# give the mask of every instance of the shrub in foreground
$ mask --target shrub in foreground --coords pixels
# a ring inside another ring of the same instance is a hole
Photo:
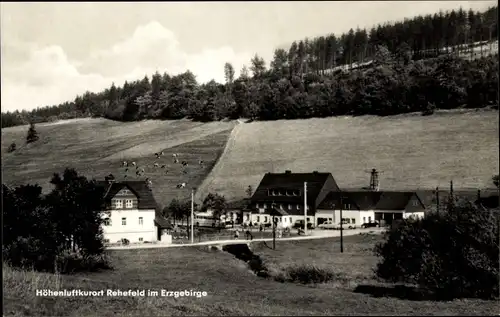
[[[499,287],[499,210],[487,210],[477,207],[470,203],[464,203],[457,205],[453,205],[446,214],[431,214],[420,220],[405,220],[397,227],[387,232],[385,242],[378,244],[374,252],[382,259],[376,270],[377,276],[391,282],[399,282],[416,284],[433,292],[440,297],[452,298],[469,297],[492,298],[498,297]]]
[[[285,272],[286,278],[291,282],[306,284],[319,283],[325,283],[334,280],[336,274],[332,271],[326,268],[323,268],[312,265],[302,265],[300,266],[295,266],[287,268]]]

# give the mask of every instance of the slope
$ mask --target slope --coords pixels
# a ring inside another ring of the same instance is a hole
[[[298,172],[324,171],[332,173],[341,188],[366,187],[369,183],[369,174],[365,171],[375,167],[383,172],[380,176],[381,189],[424,188],[447,187],[452,179],[456,188],[491,187],[491,176],[498,173],[498,111],[485,109],[480,111],[468,110],[441,111],[432,116],[422,117],[419,113],[387,117],[364,116],[269,122],[254,122],[240,125],[236,139],[220,159],[220,164],[208,178],[201,196],[210,191],[221,193],[232,199],[243,197],[247,186],[257,187],[265,172],[283,172],[287,170]]]
[[[159,203],[165,205],[173,198],[187,198],[190,186],[198,186],[211,169],[224,147],[227,138],[236,122],[222,122],[198,123],[187,120],[165,121],[148,120],[139,122],[121,123],[103,119],[88,119],[36,125],[40,138],[38,142],[28,145],[23,145],[28,127],[24,126],[2,129],[2,160],[3,182],[12,185],[27,183],[39,183],[46,191],[51,189],[49,181],[54,172],[62,173],[65,167],[72,167],[87,177],[101,179],[111,173],[119,180],[128,179],[132,180],[150,178],[153,183],[153,191]],[[136,176],[134,167],[127,172],[121,165],[124,160],[136,162],[145,171],[142,177]],[[181,164],[174,164],[172,156],[173,152],[177,154],[180,162],[188,160],[188,168],[182,168]],[[16,142],[19,149],[12,153],[5,151],[11,142]],[[175,186],[181,182],[187,182],[187,188],[179,190]],[[164,151],[165,155],[159,159],[155,158],[154,153]],[[166,165],[166,168],[156,168],[152,165],[156,162],[161,165]],[[203,165],[198,164],[200,160],[204,161]]]

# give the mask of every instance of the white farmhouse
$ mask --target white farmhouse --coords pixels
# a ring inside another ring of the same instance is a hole
[[[103,229],[104,243],[118,243],[125,239],[132,243],[156,242],[167,236],[162,234],[165,226],[165,220],[155,214],[157,205],[151,190],[147,188],[145,181],[124,181],[110,183],[102,182],[101,185],[105,187],[105,197],[107,216],[106,214]]]
[[[342,192],[330,192],[319,205],[315,217],[315,224],[318,225],[326,221],[331,221],[334,223],[341,223],[340,210],[342,207],[342,217],[347,225],[358,227],[364,223],[379,222],[383,222],[390,224],[395,220],[412,217],[417,218],[423,218],[425,214],[426,208],[421,198],[417,192],[407,191],[351,191],[347,190]]]

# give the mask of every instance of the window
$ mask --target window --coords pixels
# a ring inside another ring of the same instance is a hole
[[[298,210],[300,209],[300,205],[298,203],[296,206],[297,211]]]
[[[328,221],[332,222],[333,219],[332,218],[328,218]]]
[[[257,202],[256,204],[256,208],[258,209],[259,208],[259,204]]]
[[[307,222],[310,222],[310,217],[307,217]]]
[[[346,210],[350,210],[351,208],[350,209],[350,204],[344,204],[344,209]]]
[[[266,216],[264,216],[264,222],[267,222],[268,221],[268,217]]]
[[[127,189],[123,189],[120,194],[123,195],[129,195],[130,193],[131,192]]]
[[[289,217],[289,220],[291,224],[292,222],[292,217]]]
[[[356,224],[355,218],[351,218],[351,222],[352,224]]]
[[[280,204],[279,207],[282,211],[283,209],[283,204]]]
[[[256,216],[256,221],[259,222],[260,222],[260,216]]]
[[[122,218],[122,225],[125,226],[126,224],[126,218],[124,218],[126,217]]]
[[[371,217],[372,216],[368,217],[368,222],[371,223]]]
[[[366,217],[363,217],[363,223],[366,223]]]
[[[413,201],[413,206],[416,207],[418,206],[418,201],[414,200],[416,201]]]
[[[106,218],[106,220],[105,218],[103,224],[106,226],[110,226],[111,224],[111,219],[110,218]]]
[[[138,239],[139,242],[142,242],[143,240],[142,236],[141,238],[140,236]]]
[[[118,209],[122,209],[123,207],[123,200],[115,200],[115,208]]]
[[[290,203],[288,206],[289,211],[290,210],[292,209],[292,205]]]
[[[133,201],[129,199],[128,199],[124,202],[126,202],[126,208],[132,208],[133,206]]]
[[[287,222],[287,218],[285,218],[287,217],[283,218],[283,222],[286,223]]]
[[[143,225],[143,217],[139,217],[139,225]]]
[[[263,205],[264,210],[265,209],[267,208],[267,204],[265,202]]]

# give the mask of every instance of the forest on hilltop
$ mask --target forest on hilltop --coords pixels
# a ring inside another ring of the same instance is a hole
[[[476,52],[474,43],[480,42],[492,44],[498,37],[497,5],[483,12],[457,10],[416,17],[397,22],[378,25],[370,29],[352,29],[339,36],[333,34],[293,42],[288,50],[276,49],[268,68],[264,59],[256,54],[247,69],[245,65],[236,79],[233,65],[227,62],[224,68],[226,83],[222,84],[213,81],[203,84],[198,83],[193,73],[189,71],[174,76],[156,73],[133,82],[126,82],[120,87],[113,85],[99,93],[87,92],[73,101],[33,110],[2,113],[2,128],[30,123],[48,122],[63,119],[86,117],[102,117],[122,121],[132,121],[146,119],[173,119],[188,118],[201,121],[210,121],[242,117],[260,120],[293,119],[342,115],[390,115],[419,111],[429,115],[436,109],[449,109],[461,107],[478,108],[498,104],[498,53],[488,54],[484,45]]]

